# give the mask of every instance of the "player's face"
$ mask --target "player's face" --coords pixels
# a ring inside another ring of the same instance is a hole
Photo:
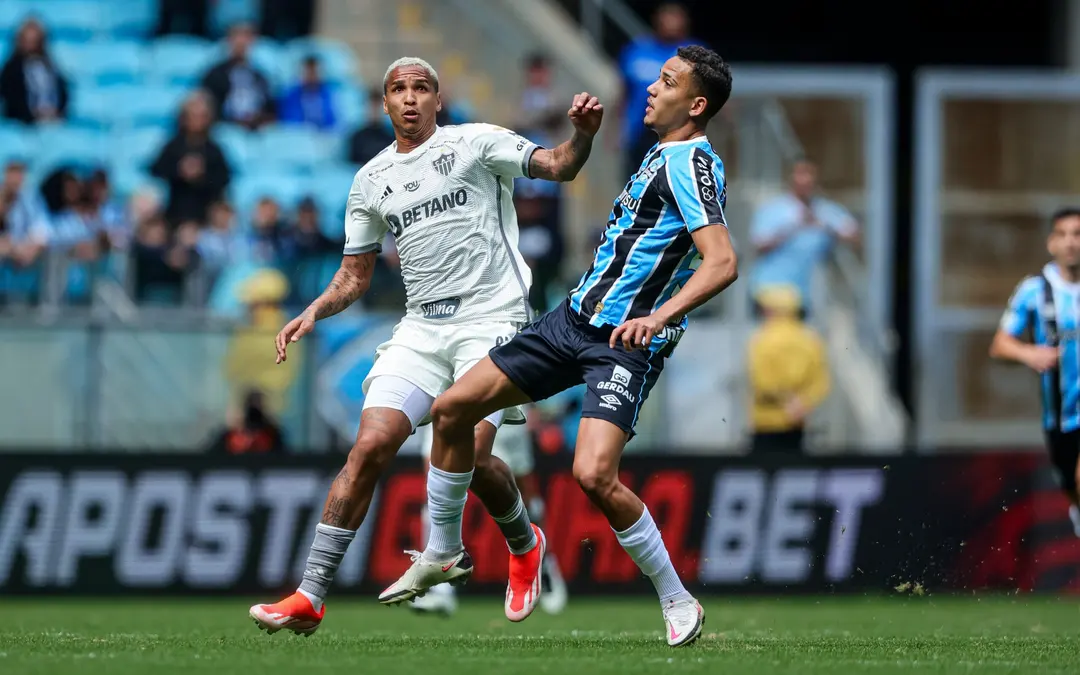
[[[441,100],[425,70],[417,66],[402,66],[392,71],[384,95],[384,111],[390,116],[394,129],[405,136],[413,136],[434,128],[436,113],[441,110]]]
[[[1069,216],[1058,220],[1054,225],[1050,238],[1048,248],[1055,261],[1061,266],[1074,268],[1080,265],[1080,216]]]
[[[684,126],[690,122],[692,116],[704,112],[706,99],[697,94],[692,78],[692,65],[676,56],[665,62],[658,79],[646,89],[649,95],[643,121],[645,126],[660,134]]]

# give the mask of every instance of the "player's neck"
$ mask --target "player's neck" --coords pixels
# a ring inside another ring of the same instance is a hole
[[[421,146],[433,136],[437,128],[434,122],[430,128],[424,128],[411,135],[404,134],[395,129],[396,148],[396,152],[400,154],[406,154]]]
[[[704,136],[706,132],[695,125],[691,123],[677,129],[658,134],[660,144],[685,141]]]
[[[1059,274],[1063,280],[1069,283],[1077,283],[1080,279],[1080,266],[1068,266],[1057,263],[1057,266]]]

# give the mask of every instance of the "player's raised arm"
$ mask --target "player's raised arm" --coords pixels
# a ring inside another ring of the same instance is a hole
[[[1027,366],[1040,374],[1055,367],[1059,360],[1059,350],[1055,347],[1033,344],[1022,339],[1023,335],[1032,329],[1032,320],[1035,310],[1037,278],[1029,278],[1019,285],[1010,300],[990,347],[989,353],[992,358],[1017,362]]]
[[[561,182],[572,181],[578,174],[590,155],[594,136],[601,125],[603,114],[603,107],[595,96],[584,92],[576,94],[567,115],[575,128],[571,138],[553,149],[538,148],[532,154],[528,167],[530,177]]]

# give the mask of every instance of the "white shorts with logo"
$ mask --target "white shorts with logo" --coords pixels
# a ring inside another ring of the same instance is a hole
[[[507,424],[499,428],[496,434],[492,450],[493,455],[503,460],[509,467],[515,476],[526,476],[534,471],[534,457],[530,434],[527,426]],[[425,458],[430,456],[433,434],[432,427],[428,425],[418,429],[417,434],[420,440],[421,452]]]
[[[373,380],[385,376],[409,382],[433,399],[445,391],[466,372],[486,356],[491,349],[510,340],[518,332],[520,325],[510,322],[479,322],[464,324],[444,324],[407,314],[395,327],[391,338],[377,348],[374,364],[363,384],[364,407],[397,407],[392,403],[382,400],[383,396],[368,396]],[[525,420],[524,412],[519,406],[507,410],[502,418],[508,425],[523,424]],[[414,425],[426,425],[430,420],[426,413],[421,420],[413,419]]]

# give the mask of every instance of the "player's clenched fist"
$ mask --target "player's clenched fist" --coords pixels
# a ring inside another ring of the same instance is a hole
[[[277,355],[276,363],[279,364],[287,360],[286,350],[289,343],[298,341],[313,330],[315,325],[315,320],[306,312],[291,320],[277,335],[275,340]]]
[[[590,136],[595,135],[599,129],[603,115],[603,107],[595,96],[583,92],[576,95],[568,112],[568,116],[575,129]]]

